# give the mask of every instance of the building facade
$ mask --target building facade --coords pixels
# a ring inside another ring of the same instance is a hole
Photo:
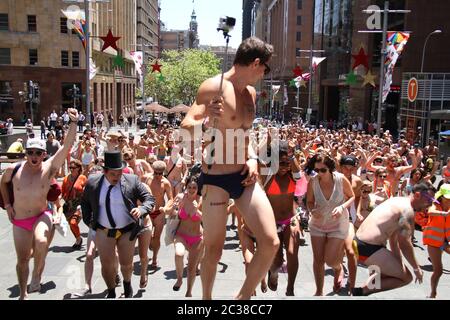
[[[32,81],[39,86],[39,98],[33,105],[33,116],[35,124],[54,110],[60,112],[69,107],[74,106],[86,112],[85,98],[86,94],[86,52],[78,36],[71,29],[67,22],[67,17],[61,12],[74,4],[66,3],[59,0],[49,0],[34,2],[23,0],[9,0],[0,2],[0,97],[0,118],[11,117],[16,120],[22,117],[23,112],[30,118],[31,103],[19,94],[24,91],[24,82]],[[112,0],[108,3],[89,2],[89,21],[91,57],[98,70],[96,76],[90,81],[91,113],[102,112],[105,116],[111,113],[116,120],[122,113],[133,113],[136,79],[134,64],[130,52],[134,51],[137,38],[136,31],[136,19],[137,9],[136,0],[126,1]],[[114,36],[122,37],[117,41],[118,52],[110,47],[102,52],[103,41],[98,36],[106,36],[110,28]],[[75,99],[69,94],[74,85],[79,89],[83,96]],[[118,66],[113,63],[119,53],[123,58],[123,66]],[[81,6],[80,11],[85,12],[85,8]]]
[[[24,0],[8,0],[0,2],[0,119],[10,117],[19,122],[24,111],[27,118],[33,118],[36,125],[42,117],[49,115],[52,110],[62,111],[63,106],[70,106],[74,104],[68,93],[75,83],[79,89],[86,91],[85,58],[84,49],[77,35],[67,28],[67,20],[61,12],[66,5],[57,0],[48,0],[37,3]],[[39,99],[33,103],[33,117],[31,117],[31,102],[24,102],[29,98],[19,94],[25,91],[24,83],[31,81],[39,86]],[[80,101],[75,101],[75,106],[80,107]]]
[[[145,56],[143,60],[147,63],[152,61],[156,58],[158,58],[160,42],[160,10],[158,0],[137,0],[137,42],[136,51],[143,51]]]

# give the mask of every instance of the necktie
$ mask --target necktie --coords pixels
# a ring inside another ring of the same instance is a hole
[[[115,229],[116,225],[112,215],[110,201],[110,197],[111,191],[114,186],[115,185],[110,185],[108,189],[105,202],[107,215],[109,222],[110,223],[112,228]]]

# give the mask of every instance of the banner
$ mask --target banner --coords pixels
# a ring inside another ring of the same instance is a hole
[[[135,65],[136,72],[138,73],[140,78],[142,77],[143,73],[143,52],[141,51],[137,51],[133,52],[130,52],[130,54],[133,58]]]
[[[400,56],[409,39],[410,35],[409,33],[401,32],[388,32],[387,39],[387,52],[385,61],[384,66],[385,75],[383,87],[383,93],[382,102],[384,103],[390,91],[392,82],[393,72],[398,59]]]
[[[69,30],[75,30],[84,48],[85,50],[86,48],[86,37],[87,29],[85,17],[85,13],[79,10],[61,10],[62,13],[66,16],[68,20],[67,22],[67,26]]]
[[[323,57],[313,57],[312,63],[313,69],[313,73],[315,72],[320,63],[324,61],[327,58]]]
[[[90,80],[92,80],[96,75],[98,71],[98,69],[95,64],[94,60],[91,57],[90,60]]]

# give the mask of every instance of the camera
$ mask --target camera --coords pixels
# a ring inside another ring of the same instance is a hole
[[[231,17],[225,16],[227,17],[221,17],[219,20],[219,25],[217,29],[219,31],[223,31],[226,33],[230,32],[234,27],[236,23],[236,19]]]

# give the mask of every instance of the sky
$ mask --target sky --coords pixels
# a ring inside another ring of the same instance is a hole
[[[192,0],[161,0],[161,20],[165,25],[168,30],[188,30],[192,12],[194,7],[197,17],[198,29],[200,45],[224,46],[225,42],[222,32],[217,31],[220,17],[228,16],[236,19],[236,26],[230,33],[231,37],[230,42],[230,47],[237,49],[242,40],[242,0],[195,0],[194,5]]]

